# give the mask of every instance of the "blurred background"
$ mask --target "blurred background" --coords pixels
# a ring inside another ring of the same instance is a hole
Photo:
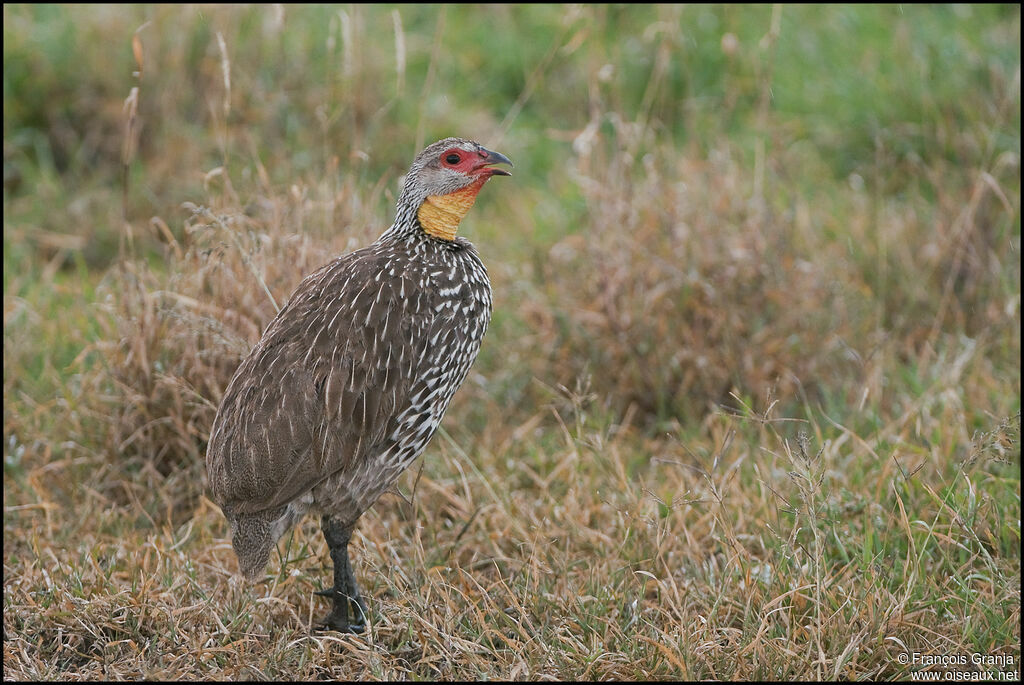
[[[728,444],[745,455],[733,505],[765,512],[756,525],[782,517],[757,483],[796,439],[832,455],[827,471],[839,500],[894,505],[885,483],[904,465],[945,495],[967,464],[985,463],[997,473],[977,525],[990,531],[983,548],[1019,566],[1019,446],[1020,374],[1020,8],[1014,5],[788,6],[493,5],[483,6],[67,6],[4,5],[4,421],[5,577],[34,574],[17,555],[41,541],[72,557],[83,535],[93,543],[175,529],[205,512],[203,454],[216,406],[234,368],[302,277],[337,254],[368,244],[390,224],[402,174],[421,147],[447,135],[472,138],[514,160],[513,177],[489,184],[459,230],[477,245],[494,283],[495,315],[480,357],[451,407],[424,474],[444,483],[468,452],[482,481],[503,483],[497,497],[545,493],[629,491],[623,507],[678,524],[700,505],[701,479],[683,470],[667,479],[657,458],[672,458],[712,472]],[[846,523],[865,564],[887,544],[869,537],[877,512]],[[943,512],[926,490],[904,483],[906,502]],[[118,520],[73,516],[85,503],[117,513]],[[751,672],[696,670],[702,676],[751,677]],[[5,590],[5,635],[28,630],[10,623]],[[715,547],[696,533],[685,545]]]

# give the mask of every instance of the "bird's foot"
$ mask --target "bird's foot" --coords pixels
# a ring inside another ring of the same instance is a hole
[[[365,619],[367,612],[365,603],[358,594],[354,599],[332,588],[314,592],[320,596],[331,597],[333,601],[333,607],[330,613],[318,622],[317,628],[325,630],[334,630],[339,632],[357,634],[363,633],[366,627]]]
[[[330,613],[319,621],[316,626],[318,630],[331,630],[343,633],[356,634],[362,634],[365,630],[365,622],[353,622],[349,621],[348,612],[340,612],[333,609]]]

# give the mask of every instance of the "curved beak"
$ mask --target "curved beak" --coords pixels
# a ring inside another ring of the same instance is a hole
[[[511,160],[501,153],[486,149],[481,147],[479,151],[481,158],[481,163],[476,169],[476,171],[487,171],[491,175],[511,176],[511,173],[503,169],[491,168],[495,164],[507,164],[510,168],[514,166]]]

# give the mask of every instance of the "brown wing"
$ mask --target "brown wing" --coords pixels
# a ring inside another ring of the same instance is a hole
[[[433,317],[432,311],[408,266],[370,247],[339,258],[305,279],[237,370],[227,390],[214,425],[207,454],[207,465],[212,495],[226,510],[240,515],[283,506],[324,479],[386,449],[397,427],[395,418],[406,400],[415,359],[421,355]]]

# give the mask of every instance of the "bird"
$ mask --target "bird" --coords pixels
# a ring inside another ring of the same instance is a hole
[[[384,493],[393,489],[398,476],[423,452],[477,356],[492,313],[492,293],[487,271],[473,243],[455,233],[485,183],[493,176],[512,176],[498,165],[514,166],[509,158],[472,140],[450,137],[429,145],[413,159],[398,198],[394,222],[370,245],[335,258],[303,279],[234,373],[220,401],[207,446],[206,463],[209,491],[228,521],[240,572],[253,581],[263,570],[277,541],[308,513],[318,515],[333,566],[333,587],[316,593],[331,599],[333,607],[317,627],[356,634],[365,630],[367,610],[352,569],[348,548],[357,520]]]

